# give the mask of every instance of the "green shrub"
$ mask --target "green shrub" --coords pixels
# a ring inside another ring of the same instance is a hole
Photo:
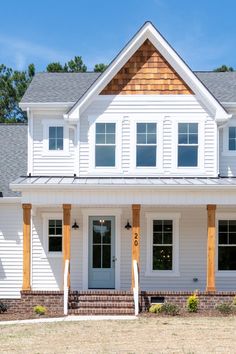
[[[228,303],[223,303],[216,305],[216,309],[222,314],[227,315],[231,314],[233,312],[233,308],[232,304]]]
[[[174,304],[168,303],[164,303],[161,308],[161,312],[168,315],[175,316],[179,314],[180,310],[178,306]]]
[[[233,299],[232,304],[234,306],[236,306],[236,295]]]
[[[46,307],[39,305],[38,305],[33,308],[35,313],[39,315],[45,315],[45,314],[47,311]]]
[[[149,312],[152,313],[160,313],[163,305],[161,304],[155,304],[153,305],[149,308]]]
[[[0,302],[0,313],[6,312],[7,310],[7,305],[3,304],[5,303]]]
[[[197,295],[195,294],[193,295],[189,297],[188,296],[187,303],[187,308],[188,312],[197,312],[198,310],[199,300]]]

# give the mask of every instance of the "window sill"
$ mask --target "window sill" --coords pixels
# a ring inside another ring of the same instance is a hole
[[[61,258],[63,256],[62,252],[57,252],[59,253],[55,252],[57,253],[48,253],[41,256],[41,259],[56,258]]]
[[[236,270],[232,270],[234,271],[216,271],[216,277],[236,277]]]
[[[61,150],[62,151],[58,150],[60,151],[49,151],[43,152],[42,157],[63,157],[61,156],[65,157],[69,157],[72,155],[69,152]]]
[[[145,272],[145,276],[148,277],[179,277],[180,275],[180,273],[176,271],[147,271],[149,272]]]

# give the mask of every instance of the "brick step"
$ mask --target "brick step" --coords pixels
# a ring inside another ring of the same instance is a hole
[[[134,309],[128,308],[118,308],[114,309],[114,308],[109,309],[105,308],[101,309],[97,308],[81,308],[77,309],[71,309],[68,311],[70,315],[134,315]]]
[[[74,290],[70,290],[69,294],[72,295],[80,295],[78,296],[85,295],[115,295],[113,296],[119,295],[123,295],[121,296],[128,295],[133,295],[133,292],[131,291],[112,290],[78,290],[79,291]]]
[[[102,302],[87,302],[71,303],[71,307],[74,308],[76,308],[72,305],[77,305],[78,303],[78,308],[134,308],[134,303],[132,302],[104,302],[100,301]]]
[[[81,295],[79,296],[69,296],[69,301],[80,301],[78,302],[85,301],[92,301],[90,302],[105,301],[113,302],[115,301],[119,302],[128,301],[133,301],[133,296],[124,296],[100,295],[102,296],[94,295]]]

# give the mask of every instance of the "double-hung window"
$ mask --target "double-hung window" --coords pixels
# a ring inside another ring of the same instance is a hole
[[[49,219],[48,222],[48,252],[62,252],[62,220],[60,219]]]
[[[63,138],[64,134],[63,127],[61,126],[50,126],[49,129],[49,150],[63,150]]]
[[[198,165],[198,123],[178,123],[178,167],[197,167]]]
[[[236,220],[219,220],[218,223],[218,270],[221,271],[236,271]]]
[[[236,127],[229,127],[228,136],[229,137],[228,142],[228,147],[229,151],[235,151],[236,149]]]
[[[156,155],[157,147],[157,137],[156,135],[157,127],[156,123],[137,123],[136,146],[136,166],[139,167],[155,167],[156,165],[157,159]]]
[[[152,259],[152,270],[173,270],[173,220],[153,220],[153,228]]]
[[[114,123],[96,123],[95,150],[95,167],[115,167],[116,163],[116,124]]]

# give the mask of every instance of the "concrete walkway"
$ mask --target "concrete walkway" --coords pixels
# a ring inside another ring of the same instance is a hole
[[[63,322],[67,322],[86,321],[90,321],[119,320],[134,320],[138,318],[135,316],[111,316],[107,315],[101,316],[97,315],[95,316],[70,316],[54,318],[41,318],[37,319],[19,320],[4,321],[0,321],[0,325],[4,325],[25,324],[46,323]]]

